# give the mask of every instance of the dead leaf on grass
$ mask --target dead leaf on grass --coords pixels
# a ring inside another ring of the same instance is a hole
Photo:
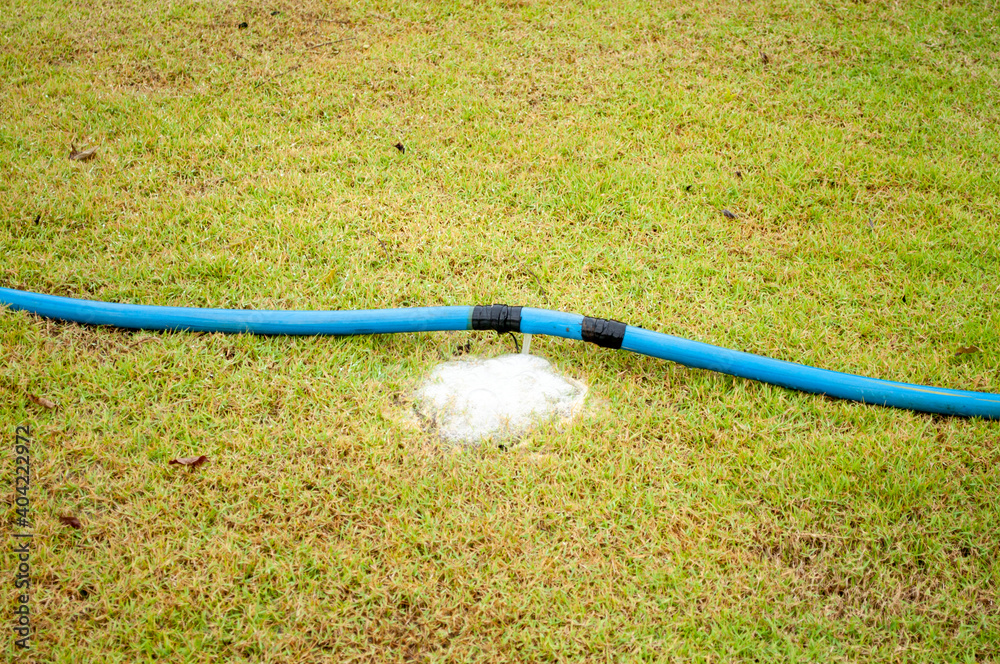
[[[67,515],[60,515],[59,519],[62,524],[77,529],[81,529],[82,525],[80,521],[75,516]]]
[[[176,458],[169,461],[169,464],[175,464],[188,466],[193,468],[199,466],[207,461],[207,456],[203,455],[195,457]]]
[[[87,161],[95,157],[97,152],[98,146],[94,146],[80,151],[76,149],[75,144],[71,143],[71,151],[69,155],[69,159],[75,161]]]
[[[981,349],[973,345],[968,346],[963,346],[958,348],[955,353],[956,356],[973,353],[981,352]]]
[[[56,409],[58,407],[56,403],[44,397],[41,397],[31,393],[28,393],[28,398],[35,404],[50,410]]]

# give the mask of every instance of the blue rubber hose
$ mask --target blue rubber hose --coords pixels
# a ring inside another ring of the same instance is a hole
[[[121,304],[75,299],[0,288],[0,305],[63,321],[136,329],[244,333],[274,335],[347,335],[482,329],[548,335],[592,342],[608,348],[617,348],[686,365],[755,380],[796,390],[865,403],[938,414],[1000,419],[1000,395],[901,383],[836,372],[736,351],[652,331],[618,322],[541,309],[501,305],[433,307],[342,311],[291,311],[208,309]]]
[[[0,304],[55,319],[85,324],[147,330],[167,330],[256,334],[263,335],[344,335],[463,330],[468,330],[471,306],[413,308],[349,311],[292,311],[209,309],[120,304],[60,297],[0,288]]]

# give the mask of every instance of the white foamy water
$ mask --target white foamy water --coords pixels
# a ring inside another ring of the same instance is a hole
[[[534,355],[512,354],[490,359],[469,358],[453,360],[437,366],[418,390],[415,400],[418,413],[438,429],[442,437],[452,442],[473,443],[486,439],[500,440],[520,437],[539,422],[572,418],[581,411],[588,389],[583,383],[557,373],[546,359]]]

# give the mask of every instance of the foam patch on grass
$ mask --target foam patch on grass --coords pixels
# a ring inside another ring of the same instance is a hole
[[[488,359],[470,358],[450,361],[437,366],[415,394],[416,409],[419,415],[437,429],[442,437],[452,442],[469,444],[489,439],[503,440],[521,437],[539,423],[555,420],[567,420],[581,412],[587,392],[586,385],[556,372],[548,361],[535,355],[514,354]]]

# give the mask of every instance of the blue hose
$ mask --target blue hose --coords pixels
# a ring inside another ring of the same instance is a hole
[[[547,335],[589,341],[611,348],[618,348],[695,367],[759,381],[792,389],[865,403],[939,414],[1000,419],[1000,395],[895,382],[825,370],[700,343],[612,321],[547,310],[497,305],[486,307],[458,306],[346,311],[290,311],[206,309],[119,304],[67,298],[0,288],[0,305],[70,322],[150,330],[178,330],[275,335],[341,335],[486,329]]]

